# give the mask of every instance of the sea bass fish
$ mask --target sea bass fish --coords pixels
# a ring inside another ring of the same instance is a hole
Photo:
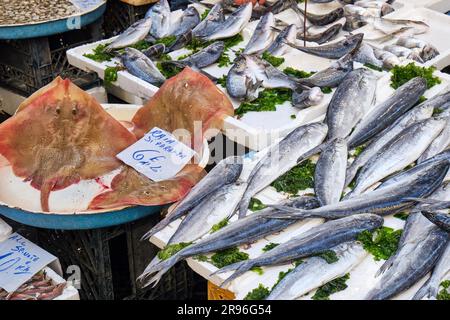
[[[122,63],[129,73],[147,82],[158,86],[162,84],[166,79],[161,73],[151,59],[144,54],[138,50],[133,48],[125,48],[125,52],[121,55],[121,59]]]
[[[332,11],[325,14],[319,14],[321,15],[310,13],[311,12],[306,12],[300,8],[299,9],[309,22],[314,25],[319,26],[325,26],[330,24],[338,20],[344,16],[344,9],[342,8],[338,8]]]
[[[235,61],[234,65],[231,68],[228,73],[226,83],[226,88],[229,95],[233,98],[240,101],[254,101],[257,97],[257,89],[262,85],[262,81],[258,81],[249,69],[247,62],[248,61],[245,55],[240,55]]]
[[[105,51],[109,52],[113,50],[119,49],[130,46],[145,38],[149,32],[152,25],[152,19],[141,19],[133,24],[122,33],[111,43],[105,48]]]
[[[274,56],[282,56],[290,49],[292,48],[285,43],[294,43],[296,38],[297,33],[297,29],[296,25],[292,24],[283,29],[278,35],[274,41],[267,50],[268,52]]]
[[[363,144],[396,120],[416,103],[423,94],[427,88],[425,78],[417,77],[410,80],[399,88],[386,100],[372,109],[355,128],[348,141],[349,147],[354,147]]]
[[[330,221],[326,222],[290,239],[286,242],[279,245],[271,250],[266,252],[255,258],[232,264],[218,270],[216,273],[222,273],[235,270],[233,274],[223,282],[221,286],[224,286],[249,270],[254,267],[259,266],[277,265],[294,261],[295,260],[313,255],[330,249],[335,246],[348,241],[354,240],[362,231],[369,230],[373,230],[379,227],[383,224],[383,218],[379,216],[371,214],[361,214]]]
[[[242,159],[239,157],[228,157],[221,161],[192,189],[184,199],[180,201],[172,212],[171,212],[162,220],[148,232],[144,235],[143,239],[147,239],[164,228],[172,222],[178,219],[199,204],[202,200],[213,192],[237,180],[242,171]]]
[[[196,37],[201,38],[213,33],[225,20],[223,5],[219,2],[212,8],[204,20],[199,23],[196,27],[191,30],[195,38]]]
[[[374,73],[368,69],[362,68],[350,72],[342,81],[337,88],[328,106],[326,120],[329,128],[328,139],[341,138],[346,138],[352,131],[355,126],[369,110],[375,101],[375,95],[377,84],[377,79]]]
[[[330,281],[345,275],[361,262],[368,254],[359,243],[353,241],[341,244],[331,249],[336,253],[338,261],[330,264],[321,257],[312,257],[307,259],[284,277],[274,288],[265,300],[294,300],[308,293]]]
[[[246,46],[243,52],[245,54],[258,54],[263,52],[271,45],[274,40],[274,34],[273,27],[275,27],[275,18],[273,13],[269,12],[262,17],[259,22],[252,36]]]
[[[171,12],[169,4],[167,0],[160,0],[158,3],[154,4],[146,14],[145,18],[152,21],[152,23],[149,34],[155,38],[159,39],[169,35],[171,22]]]
[[[176,28],[172,33],[172,35],[179,36],[191,31],[193,28],[197,26],[200,22],[201,21],[200,16],[196,8],[192,6],[186,8],[183,12],[183,14]]]
[[[334,39],[339,33],[342,27],[342,24],[337,23],[322,32],[314,34],[307,33],[305,36],[303,32],[298,33],[297,35],[297,39],[302,40],[309,42],[314,42],[320,44],[322,44],[330,41]]]
[[[297,163],[299,157],[322,143],[327,133],[327,125],[322,123],[312,123],[295,129],[279,142],[271,146],[266,154],[258,163],[252,171],[248,180],[248,187],[242,199],[239,209],[239,217],[244,217],[247,212],[248,206],[252,197],[257,193],[266,187],[280,176],[294,167]]]

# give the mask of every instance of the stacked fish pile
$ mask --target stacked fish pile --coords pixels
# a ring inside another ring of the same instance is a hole
[[[58,284],[54,285],[52,280],[48,278],[45,272],[42,271],[37,274],[33,276],[30,280],[23,284],[20,288],[13,292],[9,293],[0,288],[0,300],[52,300],[56,298],[62,294],[67,283]]]

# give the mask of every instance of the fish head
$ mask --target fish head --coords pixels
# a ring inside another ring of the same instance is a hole
[[[225,45],[223,41],[218,41],[214,43],[207,48],[206,52],[213,55],[219,53],[219,52],[223,52],[225,48]]]
[[[427,61],[432,59],[439,55],[439,51],[434,47],[431,45],[428,44],[424,46],[421,53],[421,56],[424,61]]]

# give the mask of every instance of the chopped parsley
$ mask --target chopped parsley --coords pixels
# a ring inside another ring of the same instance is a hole
[[[230,219],[226,218],[224,219],[218,223],[212,226],[211,231],[211,233],[213,233],[228,225],[229,221],[229,220]]]
[[[182,243],[174,244],[170,244],[160,251],[159,251],[157,255],[159,259],[164,260],[166,260],[174,255],[178,252],[192,244],[192,242],[184,243],[186,242],[180,242]]]
[[[331,250],[326,250],[328,251],[325,251],[316,255],[316,256],[321,258],[325,260],[329,264],[337,262],[339,259],[336,254],[335,251]]]
[[[347,287],[346,281],[350,278],[349,274],[346,274],[345,276],[335,279],[329,282],[318,288],[312,298],[314,300],[329,300],[329,296],[337,292],[345,290],[348,286]]]
[[[365,63],[364,66],[371,69],[378,71],[380,71],[380,72],[384,70],[380,67],[374,65],[370,63]]]
[[[107,86],[108,85],[116,81],[117,81],[118,75],[118,71],[122,69],[122,67],[115,66],[113,67],[109,67],[109,66],[105,69],[104,74],[104,82]]]
[[[366,146],[365,145],[361,145],[361,146],[356,147],[354,150],[353,156],[356,157],[358,157],[364,150]]]
[[[226,51],[232,47],[236,46],[244,40],[243,36],[240,33],[232,37],[222,40],[224,43],[225,51]]]
[[[171,36],[164,37],[156,40],[155,43],[156,44],[163,44],[167,47],[171,45],[176,41],[177,37],[173,35],[169,35]]]
[[[444,288],[440,291],[439,292],[436,297],[437,300],[450,300],[450,291],[448,290],[450,287],[450,280],[446,280],[446,281],[441,282],[440,287]]]
[[[206,9],[201,15],[201,19],[202,21],[207,17],[210,12],[210,9]]]
[[[245,102],[240,105],[235,111],[235,115],[239,117],[243,115],[248,112],[255,111],[276,111],[276,106],[282,104],[287,101],[292,101],[292,90],[284,88],[274,88],[272,89],[265,89],[259,93],[258,98],[251,102]]]
[[[173,64],[164,64],[160,62],[159,61],[156,65],[159,71],[163,74],[166,79],[170,78],[176,75],[181,72],[183,68],[177,66]]]
[[[444,110],[438,107],[433,109],[433,113],[432,116],[434,117],[440,115]]]
[[[292,119],[296,119],[296,115],[294,114],[293,114],[289,117]]]
[[[266,252],[271,250],[279,245],[278,243],[274,243],[272,242],[268,244],[263,248],[262,249],[263,252]]]
[[[260,283],[258,287],[254,289],[245,296],[244,300],[264,300],[270,294],[270,290],[266,287],[265,287],[261,284]]]
[[[141,40],[130,46],[131,47],[140,51],[145,50],[152,46],[152,44],[144,40]]]
[[[401,213],[394,214],[394,217],[399,219],[402,220],[407,220],[407,219],[409,215],[410,214],[403,212],[399,212]]]
[[[229,56],[227,52],[223,52],[221,56],[219,58],[217,62],[219,67],[225,67],[230,65],[231,63],[230,57]]]
[[[252,267],[250,270],[260,275],[263,275],[264,273],[263,269],[259,266],[254,266],[256,267]]]
[[[285,58],[281,57],[277,57],[270,54],[269,52],[265,51],[262,56],[262,58],[271,64],[272,66],[277,67],[284,63],[285,62]]]
[[[219,269],[231,264],[242,261],[247,260],[248,260],[249,256],[246,252],[241,252],[238,247],[233,247],[223,250],[219,251],[212,255],[211,259],[211,263]]]
[[[110,53],[105,51],[106,47],[110,44],[99,44],[98,46],[93,49],[93,53],[87,53],[83,55],[83,56],[98,62],[111,61],[111,60],[114,56],[114,55]]]
[[[223,75],[222,77],[217,80],[217,84],[221,85],[222,87],[226,88],[227,75]]]
[[[324,94],[328,94],[332,92],[332,88],[330,87],[322,87],[321,90]]]
[[[437,69],[434,67],[420,67],[413,63],[409,63],[408,65],[404,66],[395,66],[391,70],[392,75],[391,76],[391,87],[396,89],[410,80],[416,77],[422,77],[426,80],[428,89],[432,87],[437,84],[441,83],[441,80],[437,77],[433,76],[433,72]]]
[[[283,70],[283,71],[285,74],[298,78],[307,78],[314,74],[316,72],[307,72],[302,70],[298,70],[294,68],[290,67],[288,67]]]
[[[205,255],[198,255],[193,257],[194,259],[199,261],[202,262],[209,262],[209,260],[207,256]]]
[[[314,187],[314,178],[315,164],[309,159],[304,162],[298,165],[286,173],[281,176],[277,179],[271,184],[278,192],[285,192],[292,195],[296,195],[299,191]]]
[[[178,61],[185,59],[192,55],[192,53],[190,53],[182,55],[177,58]]]
[[[373,255],[375,261],[386,260],[394,254],[397,250],[399,241],[403,230],[401,229],[397,230],[387,227],[383,226],[373,231],[366,230],[359,234],[357,239],[363,244],[364,249]]]
[[[257,211],[261,210],[267,207],[267,206],[260,201],[260,200],[255,198],[251,198],[249,206],[249,209],[254,212]]]

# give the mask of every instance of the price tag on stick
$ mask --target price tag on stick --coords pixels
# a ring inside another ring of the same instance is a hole
[[[142,174],[155,181],[162,181],[174,177],[190,160],[195,155],[195,151],[179,141],[170,133],[157,127],[155,127],[141,139],[117,155],[118,158]]]
[[[57,258],[31,242],[16,232],[8,237],[8,239],[0,243],[0,287],[4,289],[8,292],[14,292],[34,275],[40,271],[45,267],[57,259]]]

